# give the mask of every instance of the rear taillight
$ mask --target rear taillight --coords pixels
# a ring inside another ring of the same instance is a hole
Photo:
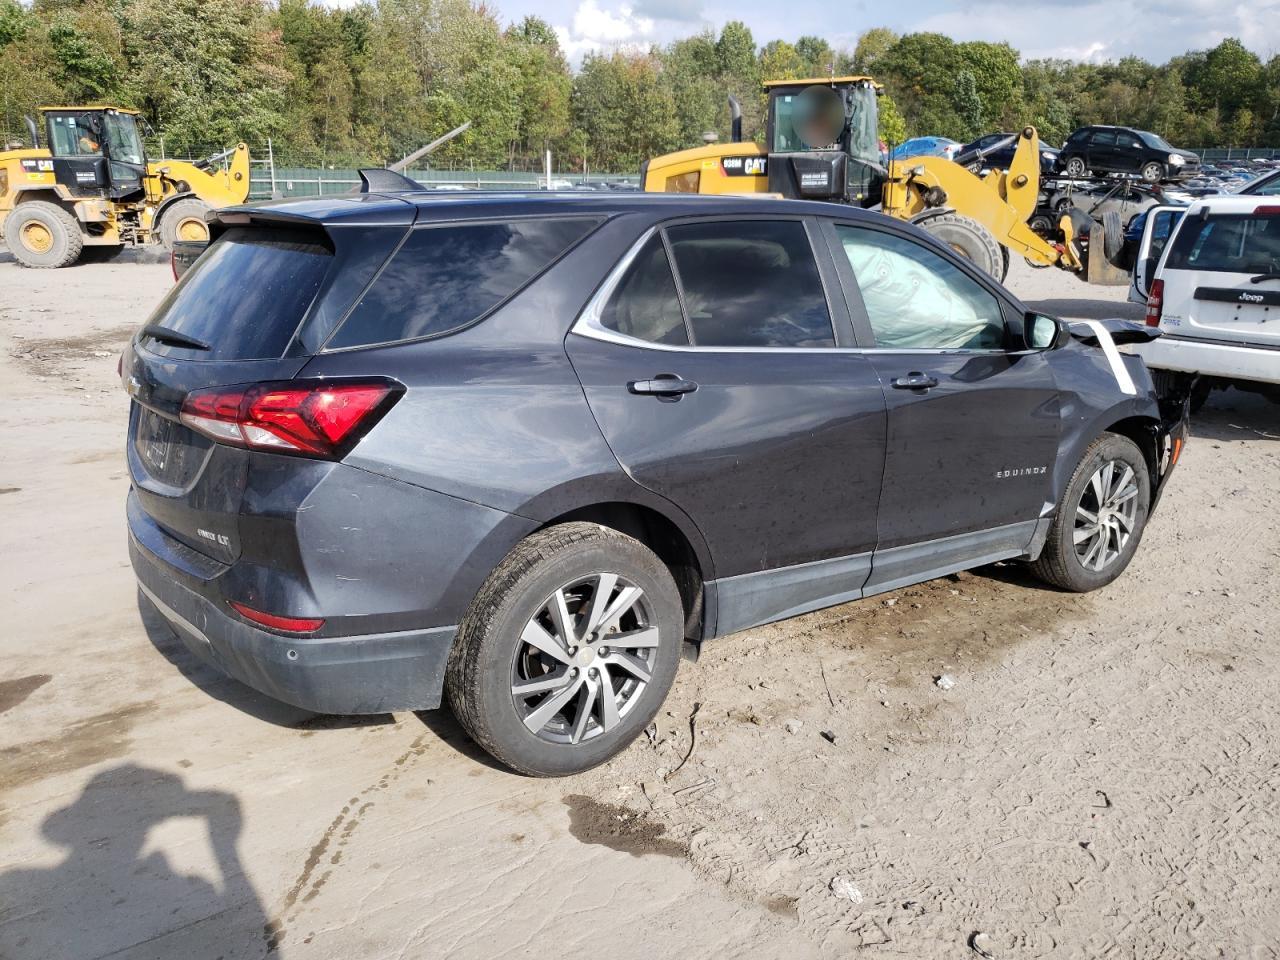
[[[312,633],[322,627],[325,621],[320,618],[303,618],[283,616],[259,611],[244,604],[234,601],[228,601],[231,607],[244,618],[252,622],[276,631],[292,633]]]
[[[1163,302],[1164,280],[1157,279],[1152,282],[1148,298],[1145,322],[1147,326],[1158,327],[1161,321]]]
[[[331,459],[341,458],[386,412],[404,390],[392,380],[365,381],[296,381],[200,390],[189,394],[182,405],[181,420],[189,427],[221,443],[267,451]]]
[[[1280,216],[1280,205],[1263,205],[1255,208],[1254,213],[1255,216]]]

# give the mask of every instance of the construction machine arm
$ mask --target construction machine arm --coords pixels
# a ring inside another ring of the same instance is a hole
[[[178,193],[190,193],[215,209],[244,203],[248,198],[250,187],[250,158],[247,144],[241,143],[229,150],[197,162],[166,160],[148,164],[148,178],[158,183],[161,188],[156,192],[165,197]],[[230,158],[224,170],[215,165]]]
[[[1034,127],[1027,127],[1019,135],[1014,157],[1008,172],[993,171],[985,177],[978,177],[959,164],[942,157],[924,156],[891,162],[883,196],[882,211],[890,216],[911,220],[935,207],[944,207],[978,222],[1011,251],[1039,264],[1057,266],[1076,273],[1085,268],[1068,229],[1065,244],[1051,243],[1030,229],[1026,221],[1036,208],[1040,181],[1040,151],[1038,137]]]

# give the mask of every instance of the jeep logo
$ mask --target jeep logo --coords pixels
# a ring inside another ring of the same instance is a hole
[[[1239,296],[1240,301],[1244,302],[1257,303],[1263,302],[1264,298],[1262,295],[1245,292],[1241,292]]]

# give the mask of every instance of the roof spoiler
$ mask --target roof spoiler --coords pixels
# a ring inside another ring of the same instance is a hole
[[[396,172],[381,168],[363,168],[358,171],[361,181],[360,193],[394,193],[410,191],[419,191],[425,189],[421,184]]]

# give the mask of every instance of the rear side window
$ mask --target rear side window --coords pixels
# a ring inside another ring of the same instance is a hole
[[[415,229],[326,345],[328,349],[363,346],[440,336],[472,323],[503,302],[596,225],[596,219],[547,219],[503,222],[488,222]]]
[[[833,328],[817,265],[803,224],[795,220],[713,222],[673,226],[667,230],[684,295],[690,327],[696,346],[797,347],[834,347]]]
[[[637,255],[599,317],[601,325],[620,334],[651,342],[672,345],[689,345],[689,340],[673,276],[662,240],[655,234]]]
[[[1166,262],[1165,269],[1258,274],[1280,271],[1280,213],[1271,215],[1259,214],[1210,216],[1206,219],[1186,218],[1175,237]]]
[[[209,248],[157,308],[150,322],[208,344],[209,350],[200,350],[151,339],[146,349],[156,353],[200,360],[274,359],[281,356],[315,298],[334,258],[322,232],[256,227],[238,227],[227,230]]]

